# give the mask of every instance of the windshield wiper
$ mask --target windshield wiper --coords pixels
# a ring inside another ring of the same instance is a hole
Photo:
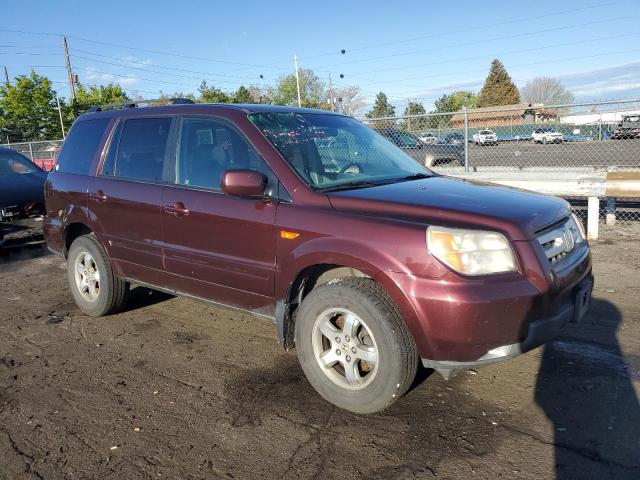
[[[371,187],[383,185],[385,183],[380,183],[369,181],[362,180],[360,181],[355,181],[341,184],[329,187],[319,189],[319,191],[324,192],[333,192],[337,191],[354,189]]]
[[[417,180],[429,178],[431,178],[433,175],[428,174],[424,173],[418,173],[410,175],[394,179],[394,181],[399,182]]]

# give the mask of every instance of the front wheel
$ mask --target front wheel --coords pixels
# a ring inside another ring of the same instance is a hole
[[[415,377],[418,358],[415,344],[398,310],[381,286],[371,279],[350,277],[331,282],[315,289],[304,299],[296,315],[295,332],[295,341],[298,357],[309,382],[326,400],[344,409],[363,414],[373,413],[387,408],[407,391]]]
[[[82,312],[91,316],[101,316],[116,312],[124,305],[128,284],[115,276],[105,252],[98,240],[92,234],[78,237],[71,244],[67,261],[67,269],[69,286],[75,301]]]

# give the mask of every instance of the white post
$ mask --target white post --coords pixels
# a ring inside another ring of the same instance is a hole
[[[301,100],[300,83],[298,67],[297,55],[295,53],[294,55],[294,60],[295,72],[297,88],[297,95],[298,107],[301,107]]]
[[[58,96],[56,94],[56,99],[59,116],[61,128],[63,139],[64,140],[66,136],[65,133],[64,125],[63,120],[60,103],[59,100]]]
[[[587,225],[587,238],[590,240],[598,240],[599,209],[599,205],[600,201],[599,197],[588,197]]]
[[[469,172],[469,167],[468,136],[468,120],[467,107],[463,105],[464,121],[464,166],[465,172]]]

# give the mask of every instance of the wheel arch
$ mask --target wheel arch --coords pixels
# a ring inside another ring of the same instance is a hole
[[[373,279],[382,287],[396,304],[405,318],[411,316],[415,316],[415,312],[409,307],[403,294],[395,283],[384,271],[393,270],[392,265],[386,265],[383,258],[373,258],[374,263],[363,259],[364,255],[354,256],[344,253],[339,253],[333,252],[309,254],[303,261],[296,262],[295,267],[291,267],[285,272],[280,272],[285,278],[290,279],[286,285],[281,285],[280,290],[276,295],[276,306],[275,311],[277,336],[278,340],[286,350],[293,348],[294,344],[295,313],[298,306],[306,296],[315,288],[338,278],[351,277],[364,277]]]
[[[81,236],[86,235],[93,233],[93,230],[89,226],[82,222],[73,222],[64,227],[63,238],[63,254],[66,259],[71,245],[75,239]]]

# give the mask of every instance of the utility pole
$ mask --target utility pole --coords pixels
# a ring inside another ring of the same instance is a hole
[[[295,53],[294,55],[294,60],[295,72],[297,88],[297,95],[298,107],[301,107],[301,100],[300,83],[298,67],[297,55]]]
[[[335,102],[331,75],[329,71],[328,78],[329,83],[330,101],[331,111],[335,113]]]
[[[62,37],[67,72],[70,91],[70,95],[71,97],[72,103],[75,103],[76,97],[75,93],[74,80],[70,61],[68,51],[67,41],[66,36]]]
[[[411,98],[408,98],[407,113],[408,113],[407,120],[407,130],[410,131],[411,131]]]
[[[56,94],[56,99],[59,116],[63,140],[66,138],[65,130],[63,120],[61,108],[58,96]]]
[[[9,76],[8,74],[8,71],[6,66],[4,66],[4,70],[5,82],[7,89],[10,85]]]

